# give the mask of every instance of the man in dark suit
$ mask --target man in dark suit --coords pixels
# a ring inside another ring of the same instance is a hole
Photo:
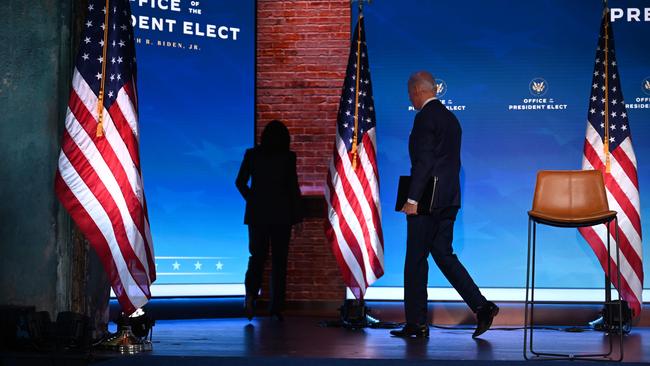
[[[404,337],[428,337],[429,329],[427,322],[427,301],[428,255],[431,254],[438,267],[467,304],[477,316],[477,327],[472,337],[476,337],[488,330],[499,309],[495,304],[485,299],[467,271],[453,252],[452,244],[454,223],[460,204],[460,186],[459,179],[460,165],[461,128],[457,119],[436,97],[436,85],[433,76],[424,70],[412,75],[408,82],[409,97],[414,107],[420,111],[416,114],[409,140],[409,154],[411,162],[411,180],[407,201],[401,210],[407,214],[407,248],[404,273],[404,300],[406,325],[403,329],[390,332],[395,336]],[[417,214],[418,201],[422,198],[426,185],[432,178],[435,182],[434,189],[433,212],[429,215]]]
[[[246,293],[245,310],[249,321],[254,315],[255,301],[261,288],[264,266],[270,247],[272,248],[272,269],[270,314],[282,321],[285,296],[288,252],[292,226],[302,221],[300,206],[301,195],[296,170],[296,154],[289,149],[290,143],[289,131],[280,121],[274,120],[267,124],[261,136],[261,144],[246,151],[235,183],[246,203],[244,223],[248,225],[249,233],[249,250],[250,254],[245,281]]]

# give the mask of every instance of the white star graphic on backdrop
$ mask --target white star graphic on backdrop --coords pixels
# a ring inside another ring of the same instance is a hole
[[[216,264],[216,268],[217,270],[221,270],[223,269],[223,265],[219,260]]]
[[[201,264],[198,260],[196,263],[194,263],[195,270],[201,270],[202,264],[202,262]]]
[[[179,265],[178,261],[176,261],[171,265],[173,266],[173,270],[179,270],[180,268],[180,263]]]

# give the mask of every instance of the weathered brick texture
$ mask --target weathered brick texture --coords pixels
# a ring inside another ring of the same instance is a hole
[[[297,153],[299,179],[303,194],[322,198],[325,179],[334,141],[337,109],[346,66],[350,35],[350,0],[315,1],[301,0],[258,0],[257,17],[257,92],[256,114],[258,135],[269,120],[278,119],[286,124],[292,136],[292,150]],[[315,300],[337,301],[343,299],[345,289],[336,262],[324,235],[324,215],[305,219],[303,233],[292,240],[289,255],[287,297],[288,301]],[[268,267],[263,292],[268,295]],[[309,202],[320,202],[317,198]]]

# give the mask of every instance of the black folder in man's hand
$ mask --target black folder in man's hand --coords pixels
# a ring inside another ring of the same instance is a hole
[[[431,177],[428,181],[422,196],[418,202],[417,214],[427,215],[432,213],[438,180],[438,177]],[[408,193],[410,188],[411,176],[400,176],[399,181],[395,211],[401,211],[408,198]]]

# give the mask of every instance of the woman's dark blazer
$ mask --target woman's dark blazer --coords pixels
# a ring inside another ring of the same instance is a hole
[[[246,150],[236,181],[236,186],[246,202],[246,207],[244,223],[248,225],[291,225],[302,221],[301,206],[301,197],[296,170],[296,154],[291,151],[269,151],[260,146]]]

